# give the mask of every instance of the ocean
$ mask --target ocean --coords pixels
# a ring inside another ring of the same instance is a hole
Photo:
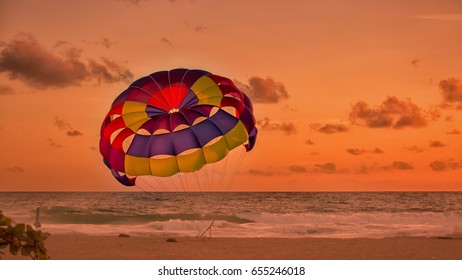
[[[73,193],[45,192],[0,192],[0,209],[4,214],[13,218],[18,223],[35,223],[36,207],[40,208],[41,230],[55,234],[117,235],[122,233],[134,236],[198,236],[214,221],[212,228],[212,237],[276,237],[297,238],[301,237],[354,238],[362,237],[377,238],[401,236],[444,236],[462,233],[462,192],[235,192],[213,193],[148,193],[144,192],[116,193],[77,192]]]

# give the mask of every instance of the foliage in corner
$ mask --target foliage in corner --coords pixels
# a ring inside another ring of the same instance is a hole
[[[29,256],[35,260],[42,260],[49,259],[48,252],[43,241],[49,237],[49,233],[43,233],[42,231],[33,229],[32,225],[20,224],[22,223],[15,224],[11,218],[4,216],[0,209],[0,250],[9,248],[9,252],[13,255],[16,255],[20,252],[24,256]],[[2,254],[1,250],[0,254]]]

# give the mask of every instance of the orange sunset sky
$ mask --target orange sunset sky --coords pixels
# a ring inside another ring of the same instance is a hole
[[[278,1],[148,0],[50,1],[0,0],[0,191],[118,191],[127,189],[114,179],[102,161],[98,148],[100,125],[114,98],[136,79],[156,71],[183,68],[203,69],[232,79],[252,99],[259,130],[256,146],[246,157],[240,169],[238,178],[230,189],[236,191],[417,191],[462,190],[462,0],[370,1],[366,0]]]

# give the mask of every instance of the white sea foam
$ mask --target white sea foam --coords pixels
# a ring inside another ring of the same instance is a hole
[[[215,208],[201,200],[197,204],[192,203],[199,194],[191,194],[182,204],[176,201],[184,198],[185,194],[179,194],[173,203],[169,195],[153,199],[145,194],[81,193],[0,193],[1,209],[6,214],[21,222],[33,223],[35,218],[35,208],[40,205],[42,230],[55,234],[116,235],[120,233],[143,236],[159,235],[166,236],[199,236],[213,220],[212,235],[219,237],[317,237],[340,238],[368,237],[375,238],[399,236],[442,236],[462,233],[462,193],[237,193],[213,194],[221,198],[221,204]]]

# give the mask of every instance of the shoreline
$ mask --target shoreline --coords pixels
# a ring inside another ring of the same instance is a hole
[[[462,260],[462,236],[434,237],[400,237],[374,238],[351,238],[347,239],[335,238],[241,238],[207,237],[203,238],[195,237],[175,237],[176,242],[167,242],[168,236],[163,237],[155,236],[133,236],[129,237],[80,235],[74,234],[56,234],[49,237],[44,243],[52,260],[258,260],[373,260]],[[28,259],[21,256],[12,256],[5,252],[1,259]]]

